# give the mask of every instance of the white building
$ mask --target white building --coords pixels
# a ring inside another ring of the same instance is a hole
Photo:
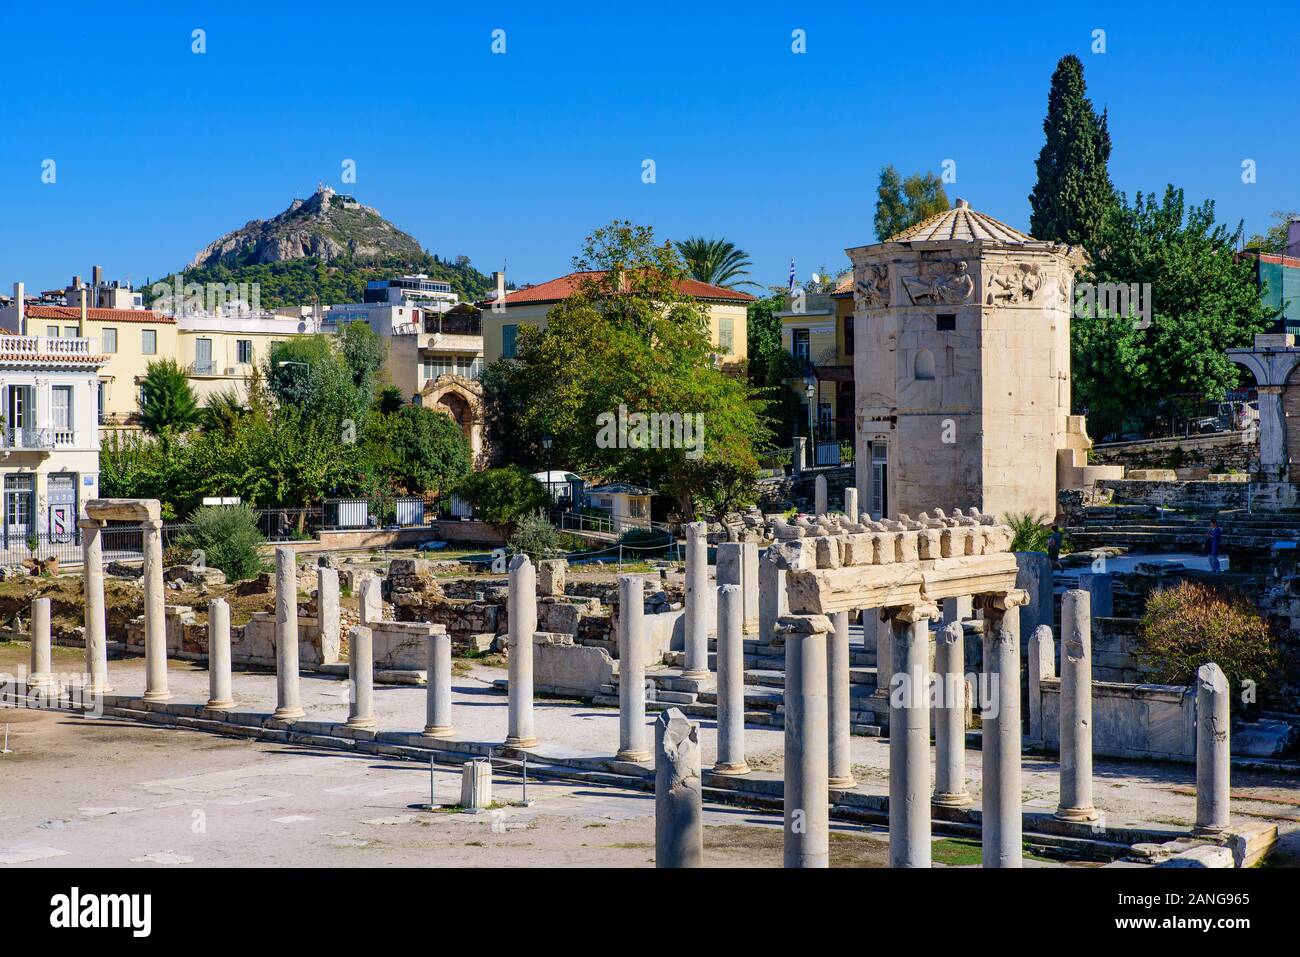
[[[368,282],[361,303],[330,306],[323,317],[328,329],[336,329],[355,321],[365,321],[379,336],[388,337],[400,332],[423,328],[426,318],[446,312],[458,302],[458,297],[448,282],[429,278],[425,273]]]
[[[77,519],[86,500],[98,497],[99,451],[97,392],[99,370],[106,360],[95,340],[83,337],[57,337],[0,335],[0,477],[3,491],[3,523],[0,527],[0,538],[6,551],[21,546],[33,535],[69,542],[75,540]]]

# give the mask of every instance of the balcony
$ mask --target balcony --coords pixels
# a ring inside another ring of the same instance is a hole
[[[60,337],[0,335],[0,354],[34,360],[52,360],[81,357],[88,357],[96,354],[97,344],[96,340],[84,337]]]
[[[189,364],[187,371],[191,374],[200,375],[211,375],[215,373],[216,369],[216,363],[211,360],[197,360]]]
[[[2,427],[0,431],[0,450],[9,451],[25,450],[48,451],[65,448],[73,448],[76,444],[76,435],[74,430],[47,428]]]

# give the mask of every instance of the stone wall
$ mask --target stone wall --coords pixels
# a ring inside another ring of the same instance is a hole
[[[1189,761],[1196,758],[1196,704],[1193,689],[1184,686],[1119,683],[1094,680],[1092,687],[1093,719],[1093,753],[1103,757]],[[1052,677],[1039,681],[1039,705],[1025,708],[1031,716],[1029,738],[1051,752],[1059,749],[1060,703],[1060,678]]]
[[[757,484],[759,495],[759,507],[765,512],[786,511],[792,504],[802,512],[812,513],[814,506],[816,476],[823,475],[827,478],[828,506],[833,511],[841,511],[843,506],[843,490],[855,483],[854,466],[841,467],[806,470],[798,477],[790,476],[774,479],[762,479]],[[865,503],[860,503],[860,510],[865,508]]]
[[[1258,456],[1258,430],[1251,430],[1095,445],[1091,451],[1090,463],[1121,465],[1131,469],[1154,468],[1188,468],[1203,467],[1215,471],[1237,470],[1245,471]]]
[[[1097,487],[1113,492],[1115,503],[1146,505],[1155,505],[1189,511],[1211,511],[1244,508],[1249,504],[1255,509],[1292,508],[1300,507],[1300,487],[1292,483],[1268,482],[1223,482],[1201,481],[1175,482],[1119,480],[1100,480]]]

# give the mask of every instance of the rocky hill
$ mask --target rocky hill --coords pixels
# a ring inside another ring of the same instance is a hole
[[[196,255],[188,267],[195,268],[215,265],[238,266],[311,258],[326,262],[347,258],[357,262],[389,260],[418,261],[425,254],[416,239],[392,225],[375,210],[323,184],[308,200],[295,199],[287,209],[269,220],[254,220],[212,242]]]

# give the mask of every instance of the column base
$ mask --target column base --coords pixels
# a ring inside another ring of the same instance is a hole
[[[540,742],[536,737],[526,738],[521,738],[512,736],[508,736],[504,743],[508,746],[523,749],[534,747]]]
[[[1095,807],[1075,808],[1058,808],[1053,815],[1055,819],[1069,822],[1084,823],[1095,821],[1101,816]]]
[[[142,697],[142,701],[147,702],[163,702],[171,699],[174,696],[168,691],[146,691]]]
[[[936,806],[949,807],[963,807],[973,804],[973,796],[968,792],[963,791],[961,792],[938,792],[933,795],[931,803]]]
[[[842,777],[828,777],[828,785],[830,788],[845,789],[856,787],[857,783],[856,779],[850,775]]]
[[[104,682],[103,684],[92,684],[88,686],[83,686],[82,691],[83,697],[88,696],[98,696],[114,692],[114,687]]]
[[[681,678],[699,680],[705,679],[709,678],[712,674],[708,669],[702,670],[683,670],[680,676]]]
[[[445,738],[453,735],[453,726],[435,726],[431,725],[425,727],[422,733],[425,737]]]
[[[277,720],[284,720],[300,718],[305,716],[305,711],[299,707],[288,708],[288,707],[276,708],[271,717]]]
[[[356,730],[371,730],[377,727],[377,721],[373,718],[360,718],[358,719],[350,719],[344,723],[345,727]]]
[[[751,769],[747,762],[736,762],[716,763],[711,770],[715,774],[729,776],[743,775],[751,773]]]
[[[224,700],[209,700],[205,706],[209,710],[219,710],[221,711],[233,709],[235,703],[232,698]]]
[[[1192,834],[1209,836],[1216,835],[1220,835],[1229,830],[1230,826],[1228,823],[1223,825],[1195,825],[1192,829]]]
[[[651,753],[647,750],[621,750],[617,752],[615,756],[616,760],[633,762],[637,763],[644,762],[651,760]]]

